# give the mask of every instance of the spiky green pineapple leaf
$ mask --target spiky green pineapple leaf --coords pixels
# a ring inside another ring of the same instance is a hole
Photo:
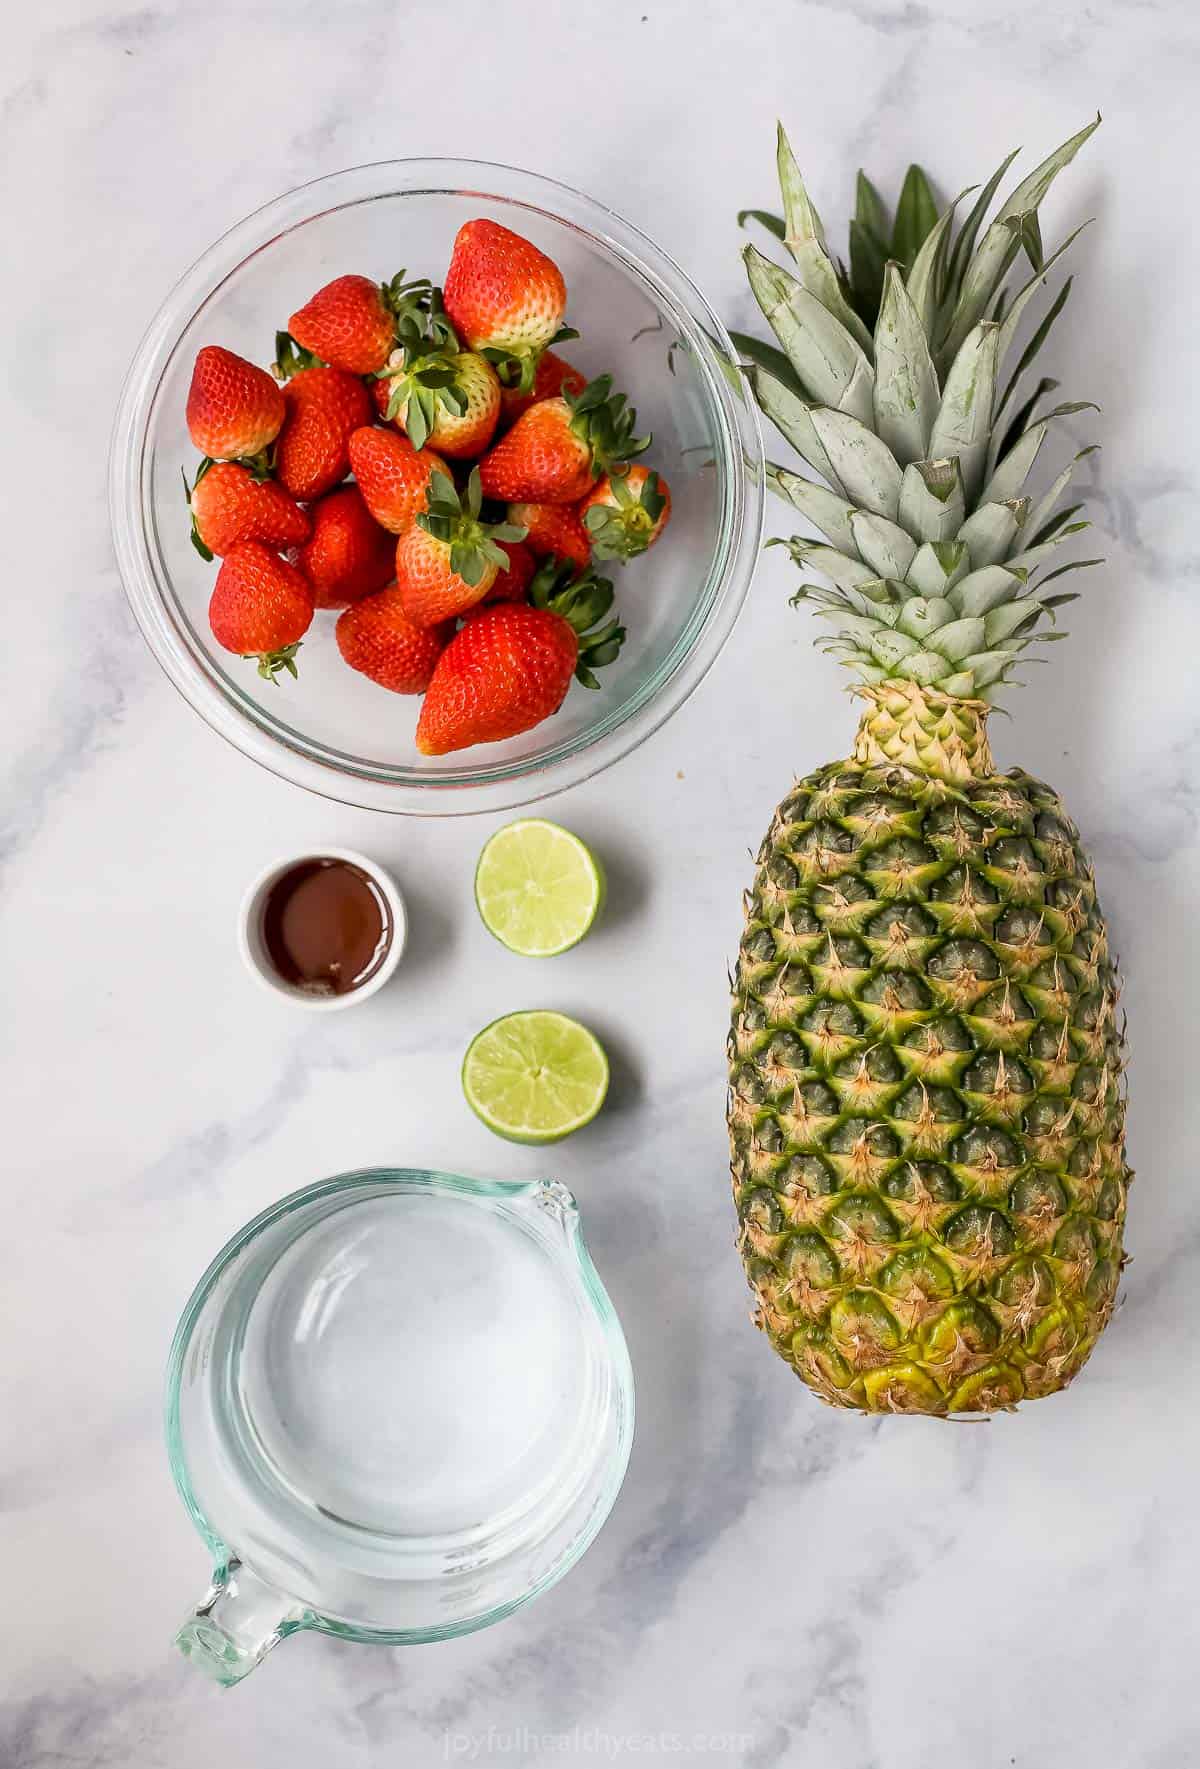
[[[769,463],[765,473],[768,485],[824,534],[837,549],[848,554],[856,552],[850,520],[855,508],[843,498],[810,480]]]
[[[947,270],[950,230],[957,207],[972,187],[966,187],[942,213],[926,237],[906,277],[906,286],[911,300],[920,317],[927,342],[933,338]]]
[[[952,248],[947,269],[947,302],[956,300],[963,284],[963,276],[970,261],[982,223],[991,206],[1004,176],[1021,149],[1015,146],[1011,153],[1006,155],[984,185],[970,208]]]
[[[787,546],[794,561],[799,565],[821,571],[841,590],[854,590],[871,581],[877,574],[859,560],[837,549],[816,544],[801,537],[795,536],[786,541],[779,538],[767,544],[782,544]]]
[[[934,632],[945,626],[955,619],[955,611],[952,603],[944,596],[933,595],[927,596],[919,595],[908,598],[901,610],[896,623],[898,629],[923,642]]]
[[[1068,277],[1039,324],[1022,354],[998,402],[995,415],[998,419],[1023,376],[1032,365],[1069,297],[1074,278]],[[1005,353],[1008,341],[1002,327],[1000,349],[1001,361]]]
[[[973,568],[1002,562],[1028,519],[1030,499],[1017,498],[1001,503],[980,504],[959,530],[959,538],[967,547]]]
[[[960,540],[939,542],[925,542],[915,553],[905,577],[906,584],[922,596],[939,597],[947,595],[949,591],[970,569],[971,562],[968,549]]]
[[[994,432],[989,449],[989,472],[994,475],[998,471],[997,462],[1002,466],[1005,460],[1017,451],[1025,437],[1040,429],[1044,430],[1061,418],[1074,415],[1084,410],[1099,411],[1099,407],[1092,401],[1065,401],[1042,413],[1011,443],[1007,443],[1008,433]]]
[[[902,527],[886,518],[868,511],[852,511],[849,523],[859,557],[881,577],[903,579],[911,565],[917,544]]]
[[[849,271],[850,297],[865,324],[874,330],[882,294],[884,273],[890,250],[891,223],[885,204],[867,175],[860,169],[857,175],[855,212],[849,224]]]
[[[847,412],[816,406],[810,415],[818,437],[850,501],[856,506],[893,520],[897,518],[902,470],[886,445],[867,424]]]
[[[1075,570],[1088,569],[1106,562],[1103,558],[1090,558],[1073,560],[1065,563],[1045,575],[1040,581],[1038,588],[1042,591],[1051,582]]]
[[[865,327],[873,328],[879,310],[888,258],[886,247],[856,219],[852,218],[849,224],[849,281],[851,302]]]
[[[1057,175],[1072,159],[1099,123],[1099,117],[1057,148],[1009,195],[966,267],[959,292],[938,347],[945,358],[951,358],[972,329],[984,315],[996,291],[1027,235],[1027,215],[1035,213]]]
[[[1052,537],[1011,556],[1005,563],[1007,568],[1014,571],[1022,571],[1031,576],[1043,562],[1053,554],[1060,545],[1091,526],[1087,520],[1064,526]]]
[[[993,322],[983,321],[964,340],[949,371],[931,435],[929,453],[934,459],[952,455],[958,458],[966,502],[973,505],[983,478],[995,392],[999,329]]]
[[[937,223],[938,210],[928,178],[921,167],[914,163],[908,167],[898,202],[891,244],[891,256],[898,261],[906,272],[911,268],[922,245]]]
[[[737,223],[740,228],[745,229],[748,221],[752,220],[756,222],[781,243],[785,239],[786,227],[784,218],[772,212],[756,208],[748,208],[738,211]]]
[[[1076,515],[1084,508],[1083,502],[1068,506],[1058,512],[1037,532],[1031,536],[1031,544],[1044,542],[1060,531]]]
[[[991,565],[969,573],[953,588],[955,605],[963,616],[983,616],[996,607],[1017,599],[1024,591],[1026,579],[1022,572],[1010,570],[1006,565]]]
[[[979,502],[1002,502],[1019,495],[1042,447],[1048,427],[1048,419],[1043,419],[1026,430],[994,467],[980,496]]]
[[[997,458],[1003,456],[1025,430],[1029,428],[1036,408],[1049,393],[1057,390],[1060,384],[1055,378],[1043,377],[1018,409],[1005,429],[996,433],[999,439],[995,446]]]
[[[1006,172],[1020,152],[1019,148],[1011,151],[981,189],[979,195],[968,214],[950,252],[947,274],[946,298],[950,303],[957,298],[965,271],[973,252],[980,228]]]
[[[886,268],[875,336],[874,426],[901,466],[926,458],[939,406],[938,380],[919,314],[904,283],[899,265],[892,261]]]
[[[860,345],[834,315],[791,274],[769,260],[753,246],[747,246],[743,254],[751,287],[763,313],[800,380],[802,389],[813,399],[836,410],[846,411],[866,424],[871,421],[873,369]]]
[[[1079,451],[1058,475],[1044,494],[1030,509],[1028,526],[1030,543],[1037,544],[1074,515],[1083,506],[1078,504],[1054,517],[1054,512],[1064,492],[1070,483],[1079,462],[1098,450],[1095,444]]]
[[[911,463],[904,469],[897,520],[918,542],[952,540],[956,535],[965,517],[965,500],[957,458]]]
[[[1045,258],[1039,219],[1036,210],[1025,214],[1021,219],[1020,240],[1032,269],[1039,274],[1044,270]]]
[[[753,368],[748,375],[759,407],[803,459],[839,492],[843,489],[812,423],[809,402],[765,369]]]
[[[837,272],[826,247],[823,227],[807,192],[784,128],[780,123],[777,132],[777,169],[784,206],[786,228],[784,242],[797,267],[801,284],[843,326],[869,359],[872,351],[871,335],[845,298]]]
[[[891,233],[891,224],[887,208],[877,189],[861,167],[856,177],[854,218],[862,229],[873,236],[880,248],[886,251]]]
[[[984,617],[984,641],[990,647],[1006,639],[1019,636],[1024,632],[1033,630],[1045,613],[1044,605],[1035,598],[1023,597],[994,608]]]
[[[986,645],[986,624],[983,618],[976,616],[958,616],[937,629],[937,649],[944,661],[960,662]]]
[[[730,331],[729,336],[737,351],[751,364],[764,369],[796,394],[803,396],[803,390],[798,375],[785,353],[776,346],[739,331]]]
[[[1086,221],[1073,230],[1034,276],[1029,279],[1016,294],[1003,316],[999,359],[1003,362],[1015,340],[1018,328],[1030,302],[1045,283],[1054,264],[1070,249],[1074,242],[1091,222]],[[1053,315],[1042,323],[1026,351],[1014,376],[1014,380],[1032,364],[1066,298],[1066,294],[1059,294]]]

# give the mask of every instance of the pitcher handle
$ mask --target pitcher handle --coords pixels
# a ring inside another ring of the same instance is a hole
[[[308,1613],[304,1607],[267,1584],[235,1557],[215,1569],[209,1590],[175,1637],[175,1644],[188,1659],[223,1687],[231,1687],[250,1673],[280,1639],[308,1625]]]

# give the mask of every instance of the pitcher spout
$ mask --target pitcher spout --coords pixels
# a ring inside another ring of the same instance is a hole
[[[211,1587],[176,1636],[176,1645],[189,1660],[224,1687],[232,1686],[251,1672],[279,1640],[309,1624],[305,1608],[265,1582],[238,1560],[233,1558],[215,1569]]]

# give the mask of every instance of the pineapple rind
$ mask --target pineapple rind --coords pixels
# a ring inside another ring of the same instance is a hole
[[[834,762],[800,781],[780,806],[760,850],[736,972],[730,1050],[732,1171],[741,1247],[761,1324],[777,1352],[829,1404],[868,1411],[987,1412],[1062,1389],[1081,1368],[1111,1313],[1117,1292],[1129,1171],[1124,1162],[1123,1040],[1117,1016],[1118,982],[1088,860],[1057,794],[1022,771],[951,779],[886,760]]]

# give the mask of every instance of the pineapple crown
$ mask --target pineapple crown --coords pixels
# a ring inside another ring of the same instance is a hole
[[[509,564],[508,556],[498,543],[523,541],[528,530],[504,521],[494,523],[481,520],[482,494],[478,467],[471,471],[465,492],[460,494],[449,474],[436,467],[430,476],[426,499],[426,510],[416,517],[417,527],[448,548],[450,569],[468,586],[475,587],[482,582],[489,565],[503,569]]]
[[[1048,630],[1058,607],[1077,598],[1049,587],[1066,572],[1100,562],[1080,559],[1045,570],[1054,550],[1089,524],[1073,520],[1081,505],[1058,508],[1076,464],[1094,450],[1085,447],[1037,498],[1024,489],[1053,421],[1092,406],[1077,401],[1039,409],[1058,382],[1045,378],[1004,417],[1068,297],[1072,280],[1064,281],[1005,381],[1002,371],[1030,305],[1079,228],[1048,259],[1043,252],[1037,210],[1055,178],[1099,124],[1097,116],[1024,179],[983,226],[1012,154],[981,190],[957,233],[953,219],[968,190],[939,214],[925,173],[910,166],[891,227],[876,187],[860,172],[847,268],[832,257],[782,125],[777,139],[784,215],[742,211],[782,241],[795,264],[795,274],[748,245],[743,253],[752,290],[778,345],[733,333],[758,404],[820,480],[768,463],[770,487],[827,537],[827,546],[797,535],[783,542],[799,565],[820,571],[827,584],[804,583],[792,601],[809,600],[834,629],[824,644],[870,685],[897,678],[950,696],[991,701],[1028,644],[1065,636]],[[1008,274],[1023,251],[1033,273],[1009,299]]]

